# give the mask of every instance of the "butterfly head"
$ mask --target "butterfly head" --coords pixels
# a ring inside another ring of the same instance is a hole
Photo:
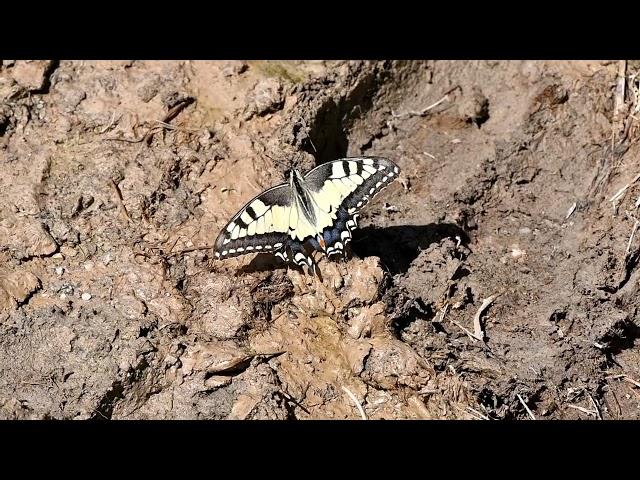
[[[289,178],[291,187],[294,188],[299,189],[303,182],[304,182],[302,174],[296,169],[292,169],[290,172]]]

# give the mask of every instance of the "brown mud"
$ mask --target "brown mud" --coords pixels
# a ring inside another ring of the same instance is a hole
[[[492,418],[640,419],[639,234],[632,238],[640,195],[640,149],[637,132],[637,82],[628,82],[625,102],[615,104],[619,62],[446,61],[424,62],[150,62],[2,61],[0,68],[0,418],[131,419]],[[210,248],[220,228],[252,196],[281,181],[290,167],[306,170],[327,160],[362,154],[386,156],[402,167],[402,176],[366,208],[348,261],[320,261],[321,281],[260,255],[215,262]],[[630,187],[614,202],[610,199],[628,183]],[[640,66],[629,62],[629,75]]]

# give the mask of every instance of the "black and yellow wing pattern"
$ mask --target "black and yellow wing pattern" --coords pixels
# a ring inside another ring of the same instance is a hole
[[[295,170],[291,172],[289,183],[276,186],[267,190],[250,200],[229,222],[220,233],[215,244],[215,254],[217,258],[227,258],[248,253],[270,252],[286,261],[292,260],[296,265],[305,265],[314,271],[315,265],[308,250],[319,250],[330,256],[344,252],[345,247],[351,240],[351,233],[357,226],[358,214],[374,196],[393,181],[400,173],[399,167],[390,160],[379,157],[352,157],[321,164],[303,176]]]

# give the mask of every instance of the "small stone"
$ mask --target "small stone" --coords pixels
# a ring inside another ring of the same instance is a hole
[[[224,65],[221,72],[223,76],[228,77],[239,75],[245,72],[248,68],[248,64],[243,61],[231,61]]]
[[[60,248],[62,254],[65,256],[72,257],[73,257],[77,255],[77,251],[74,248],[64,245]]]
[[[64,259],[64,255],[63,257],[62,253],[55,253],[52,257],[53,259],[62,260]]]
[[[211,389],[211,390],[225,386],[230,384],[232,380],[231,376],[218,376],[214,375],[206,379],[204,383],[206,389]]]
[[[132,295],[126,295],[121,297],[116,298],[114,302],[114,306],[117,311],[126,318],[130,320],[142,318],[147,310],[145,304]]]
[[[155,76],[145,83],[140,86],[137,91],[138,96],[144,103],[148,103],[150,101],[158,94],[161,84],[160,77]]]
[[[55,273],[60,276],[61,275],[63,274],[64,270],[64,268],[62,267],[56,267],[55,269]]]
[[[276,79],[269,78],[261,81],[256,85],[252,91],[248,93],[245,100],[247,107],[245,111],[244,118],[246,120],[250,119],[253,115],[263,116],[267,114],[275,112],[281,109],[284,104],[283,84]]]
[[[471,94],[461,101],[459,107],[459,111],[466,122],[476,124],[478,127],[489,119],[489,102],[487,98],[478,87],[473,87]]]
[[[82,300],[87,301],[91,299],[92,297],[92,295],[86,292],[81,295]]]

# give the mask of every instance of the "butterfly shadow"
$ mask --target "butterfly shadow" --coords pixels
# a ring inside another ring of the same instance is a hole
[[[425,225],[410,225],[383,227],[365,227],[354,231],[351,247],[355,255],[362,258],[372,256],[378,256],[391,274],[405,273],[411,264],[423,249],[446,238],[450,238],[455,241],[457,236],[463,245],[468,244],[469,238],[465,231],[455,224],[449,223],[434,223]]]
[[[269,253],[259,253],[247,264],[243,266],[239,269],[239,273],[251,273],[268,271],[279,270],[283,270],[288,268],[287,263]]]
[[[356,229],[353,233],[353,240],[350,244],[352,252],[358,257],[363,258],[371,256],[378,256],[391,274],[404,273],[423,249],[446,238],[456,241],[456,237],[460,238],[461,244],[465,245],[469,243],[469,238],[465,231],[455,224],[447,223],[421,225],[411,225],[382,227],[366,227]],[[240,273],[248,273],[279,270],[284,270],[288,268],[301,268],[286,263],[271,254],[261,253],[240,269]],[[316,274],[321,275],[320,268]]]

